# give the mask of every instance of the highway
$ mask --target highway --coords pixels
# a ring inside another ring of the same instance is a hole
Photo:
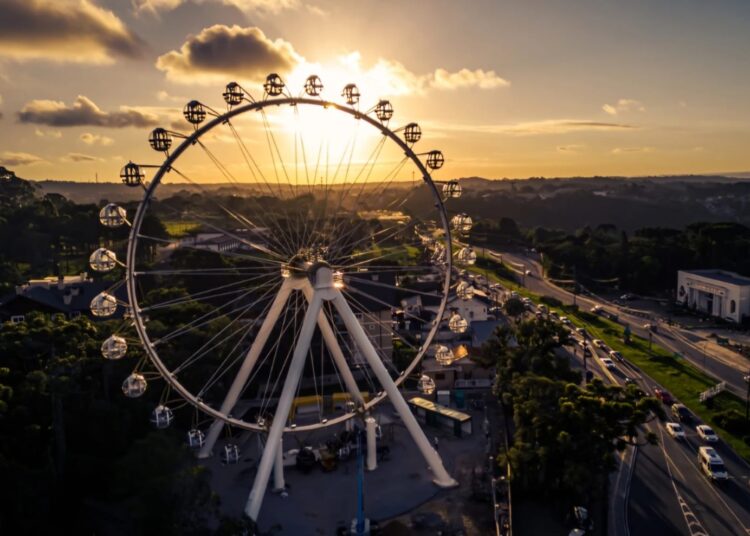
[[[660,438],[658,444],[628,448],[619,459],[620,468],[612,475],[608,532],[609,536],[716,535],[750,535],[750,466],[721,441],[715,447],[722,458],[730,475],[729,482],[714,484],[702,473],[697,462],[697,448],[703,444],[693,427],[700,422],[684,426],[687,438],[683,441],[675,440],[666,433],[663,423],[656,420],[646,426]],[[619,362],[615,370],[607,370],[600,360],[608,354],[589,343],[593,356],[587,360],[587,367],[606,382],[623,385],[626,377],[632,379],[648,394],[660,386],[628,362]],[[525,275],[525,286],[535,293],[551,296],[570,304],[573,298],[570,293],[544,280],[538,263],[514,254],[502,253],[504,262],[516,263],[519,271],[528,269],[532,275]],[[703,355],[695,356],[695,346],[668,330],[653,341],[680,352],[689,359],[704,360]],[[723,362],[706,358],[707,368],[713,374],[731,381],[736,389],[736,371]],[[630,322],[634,333],[647,338],[648,331],[640,326],[647,321],[642,318],[617,310],[621,321]],[[581,307],[600,305],[614,311],[613,305],[577,295],[576,300]],[[581,350],[572,353],[567,349],[575,367],[583,368]],[[744,387],[741,373],[738,381]],[[664,406],[669,418],[669,408]]]

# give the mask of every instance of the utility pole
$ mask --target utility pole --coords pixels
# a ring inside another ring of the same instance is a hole
[[[577,271],[576,266],[573,266],[572,270],[573,274],[573,303],[574,307],[577,303],[576,302],[576,297],[578,289],[577,276]]]

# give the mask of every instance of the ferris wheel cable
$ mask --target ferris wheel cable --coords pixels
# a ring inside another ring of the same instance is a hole
[[[356,284],[360,284],[395,290],[396,291],[409,294],[414,294],[434,298],[439,298],[441,294],[434,292],[422,291],[417,289],[405,288],[378,281],[370,280],[372,279],[358,278],[354,276],[345,278],[345,282],[352,284],[356,280]]]
[[[153,341],[154,345],[162,344],[194,329],[201,327],[222,317],[227,317],[231,314],[242,310],[248,306],[243,305],[230,311],[218,314],[222,309],[242,299],[257,289],[248,289],[246,294],[241,295],[198,317],[192,320],[188,324],[184,325],[163,337],[157,340]],[[256,300],[256,301],[250,304],[252,308],[269,295],[273,287]]]
[[[277,272],[279,268],[270,266],[266,267],[238,267],[232,268],[211,268],[189,269],[167,269],[143,270],[133,271],[134,275],[139,276],[145,276],[149,275],[153,276],[170,275],[212,276],[223,275],[227,275],[244,276],[250,274]]]
[[[289,321],[288,326],[293,326],[292,332],[295,336],[290,342],[289,347],[274,382],[273,387],[269,392],[270,377],[274,377],[273,373],[278,360],[278,354],[281,340],[286,333],[286,328],[283,328],[282,334],[277,340],[275,345],[274,356],[271,362],[271,370],[269,373],[269,378],[266,382],[264,394],[261,400],[261,413],[267,412],[270,404],[270,399],[275,392],[282,375],[282,371],[286,368],[294,351],[299,332],[297,328],[297,320],[299,309],[299,296],[297,292],[294,295],[294,310]],[[287,313],[289,308],[284,313],[286,318]]]
[[[140,312],[145,312],[181,304],[192,301],[199,301],[203,299],[211,299],[218,297],[229,295],[247,290],[244,286],[248,284],[264,278],[276,277],[276,274],[270,273],[255,276],[216,287],[196,292],[161,302],[157,302],[140,308]],[[239,286],[243,284],[242,288],[226,292],[214,294],[217,291]]]
[[[409,159],[407,155],[385,176],[383,183],[388,182],[389,185],[400,171]],[[343,240],[347,239],[352,235],[358,231],[365,222],[361,221],[356,228],[350,229],[346,236],[341,238]],[[355,202],[355,205],[359,204],[363,192],[364,192],[366,182],[365,180]],[[373,192],[373,197],[378,197],[377,189],[377,185],[375,185],[375,192]],[[383,140],[387,139],[384,135]],[[385,186],[382,191],[385,192]],[[372,171],[371,167],[370,174]]]
[[[364,237],[349,245],[350,248],[354,248],[360,244],[369,240],[374,240],[378,235],[382,235],[384,233],[390,233],[373,242],[373,245],[376,246],[381,243],[392,238],[400,232],[408,231],[410,225],[415,228],[417,221],[413,219],[405,225],[399,222],[389,227],[384,228],[370,235]],[[366,250],[363,252],[346,256],[349,258],[373,253],[372,250]]]
[[[197,396],[201,397],[212,388],[215,383],[222,379],[226,373],[234,367],[243,356],[242,352],[239,351],[247,338],[252,332],[258,320],[265,315],[270,307],[270,302],[263,312],[255,319],[250,327],[242,326],[235,331],[235,335],[239,330],[244,330],[243,334],[229,351],[224,359],[216,368],[212,374],[198,393]],[[230,359],[235,352],[239,353],[229,362]]]
[[[276,265],[280,267],[282,263],[279,261],[263,257],[259,257],[245,254],[236,253],[229,251],[212,250],[183,244],[178,247],[181,249],[187,249],[205,252],[215,253],[221,256],[246,260],[252,260],[257,262]],[[171,240],[161,238],[148,235],[142,233],[138,233],[137,238],[140,238],[165,244],[176,248],[176,244]]]
[[[375,318],[371,313],[367,313],[368,310],[352,295],[356,294],[373,301],[392,310],[392,306],[370,294],[354,287],[347,288],[341,290],[342,292],[348,296],[354,303],[358,304],[362,311],[368,314],[373,318]],[[404,316],[423,324],[431,322],[422,318],[407,312],[403,311]],[[391,328],[384,328],[392,334],[400,337],[399,333]],[[416,348],[414,346],[407,342],[412,348]]]
[[[388,138],[383,135],[373,149],[359,172],[348,186],[344,186],[339,197],[339,202],[334,214],[338,214],[343,205],[344,200],[354,188],[359,179],[368,167],[372,163],[368,173],[365,176],[364,184],[371,175],[373,167],[377,161]],[[345,223],[340,222],[334,226],[333,236],[340,236],[340,232]],[[332,249],[345,238],[341,237],[333,244]],[[361,195],[361,190],[354,204],[356,206]]]
[[[239,182],[220,160],[219,160],[207,146],[198,139],[197,143],[208,157],[211,161],[230,183],[234,184],[237,191],[241,194],[238,186]],[[284,233],[280,226],[276,227],[282,234],[284,239],[288,238]],[[263,211],[259,205],[258,215],[263,214]],[[270,228],[271,226],[264,222],[265,226]],[[287,246],[291,246],[290,245],[287,241]]]
[[[248,167],[255,180],[255,173],[251,164],[254,164],[257,169],[259,174],[270,193],[272,198],[276,197],[283,202],[283,195],[279,184],[279,195],[277,197],[257,163],[232,124],[228,123],[232,131],[234,137],[237,142],[246,164]],[[284,239],[287,245],[288,250],[294,249],[289,236],[284,235]],[[258,214],[263,214],[265,210],[257,201],[253,200],[256,203]],[[281,231],[283,230],[277,225],[276,227]],[[269,224],[263,224],[270,228]]]
[[[252,306],[248,306],[245,310],[236,317],[204,343],[171,372],[173,378],[197,362],[203,357],[228,340],[242,331],[246,334],[250,332],[252,327],[240,326],[217,342],[213,342],[243,316],[247,311],[251,310]]]

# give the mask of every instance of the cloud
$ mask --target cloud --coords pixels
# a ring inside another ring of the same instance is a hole
[[[551,120],[530,121],[506,124],[462,124],[435,122],[425,122],[423,127],[427,129],[432,128],[436,130],[448,132],[453,131],[459,132],[491,134],[528,135],[561,134],[586,131],[625,131],[637,129],[638,127],[630,124],[573,119],[555,119]]]
[[[581,150],[585,148],[585,145],[579,144],[571,144],[569,145],[557,146],[556,151],[562,153],[569,154],[573,154],[581,152]]]
[[[218,3],[229,6],[233,6],[245,12],[259,13],[277,13],[286,10],[297,9],[303,4],[298,0],[193,0],[194,3],[202,4],[211,3]],[[144,12],[148,12],[155,15],[159,12],[170,11],[175,9],[186,2],[186,0],[132,0],[137,14]],[[316,6],[305,6],[309,10],[316,9]]]
[[[89,155],[75,152],[72,152],[61,158],[62,161],[69,162],[77,163],[84,162],[88,162],[99,161],[100,159],[94,156]]]
[[[79,139],[88,145],[99,145],[106,146],[111,145],[114,141],[113,139],[106,136],[99,135],[86,132],[80,135]]]
[[[65,62],[112,63],[115,57],[135,58],[140,56],[145,47],[139,37],[132,33],[114,13],[95,5],[88,0],[3,0],[0,21],[0,55],[19,60],[42,59]]]
[[[466,88],[492,89],[510,86],[508,81],[496,75],[494,71],[485,71],[481,69],[471,70],[464,68],[456,72],[451,73],[444,69],[438,68],[429,78],[429,86],[437,89],[450,90]]]
[[[62,132],[58,130],[42,130],[37,128],[35,131],[35,135],[38,137],[46,137],[58,139],[62,137]]]
[[[612,154],[620,154],[641,153],[649,153],[654,152],[655,149],[651,147],[617,147],[612,150]]]
[[[171,80],[190,83],[211,82],[216,78],[223,80],[236,77],[254,81],[261,81],[271,72],[288,73],[303,60],[290,43],[282,39],[270,40],[258,27],[248,27],[216,25],[204,29],[196,36],[191,36],[181,47],[179,51],[172,51],[159,57],[155,67],[165,72]]]
[[[9,151],[5,151],[0,154],[0,164],[7,166],[19,166],[36,164],[44,160],[40,157],[31,153]]]
[[[137,109],[129,107],[121,107],[119,111],[107,112],[100,109],[95,103],[85,96],[78,96],[72,106],[67,106],[64,102],[48,100],[34,100],[27,103],[18,114],[18,118],[21,123],[39,124],[58,127],[95,126],[115,128],[136,127],[148,127],[157,125],[158,117],[150,113],[145,113]]]
[[[640,101],[632,99],[620,99],[613,105],[609,104],[605,104],[601,107],[608,115],[617,115],[622,112],[637,111],[642,112],[646,109]]]

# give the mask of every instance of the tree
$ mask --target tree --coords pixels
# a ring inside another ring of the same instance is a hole
[[[506,314],[511,317],[516,318],[520,316],[525,312],[526,308],[523,302],[520,298],[515,297],[511,297],[506,300],[503,306],[503,308]]]

